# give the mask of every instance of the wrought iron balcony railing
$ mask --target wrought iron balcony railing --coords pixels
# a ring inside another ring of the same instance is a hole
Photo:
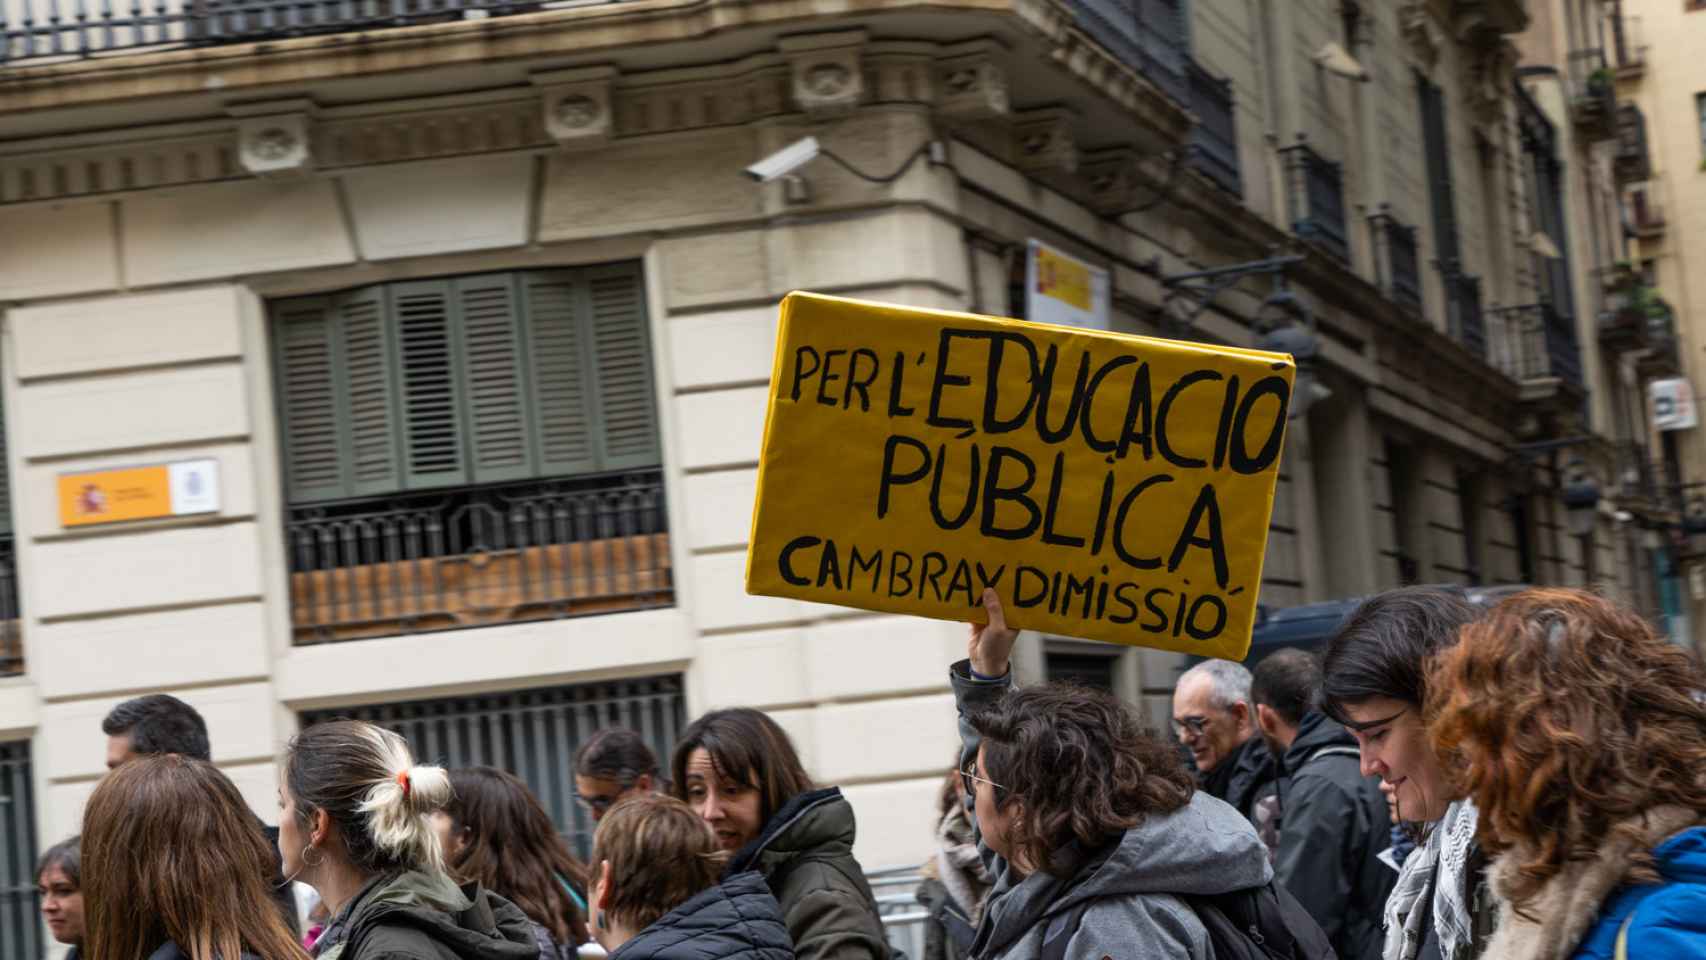
[[[1199,119],[1192,135],[1191,165],[1233,196],[1242,196],[1242,190],[1231,80],[1217,78],[1193,60],[1189,65],[1191,92],[1191,107]]]
[[[1451,335],[1477,356],[1483,358],[1487,356],[1486,324],[1479,277],[1465,273],[1451,264],[1442,264],[1441,269],[1448,301],[1448,320]]]
[[[1069,8],[1086,32],[1128,66],[1157,85],[1182,107],[1191,104],[1191,83],[1188,75],[1189,45],[1182,0],[1067,0]]]
[[[306,644],[666,606],[675,601],[661,473],[653,469],[589,479],[481,487],[291,508],[287,531],[295,643]]]
[[[1626,102],[1618,105],[1616,122],[1617,132],[1616,147],[1613,157],[1613,172],[1619,184],[1626,184],[1649,179],[1651,175],[1650,156],[1644,114],[1636,104]]]
[[[1569,70],[1571,111],[1573,120],[1591,140],[1607,140],[1616,136],[1616,110],[1617,106],[1614,74],[1608,66],[1603,49],[1597,47],[1569,53]]]
[[[1281,151],[1285,157],[1290,186],[1291,218],[1293,231],[1301,238],[1312,242],[1339,261],[1348,265],[1350,258],[1341,165],[1326,159],[1304,143],[1300,142]]]
[[[1422,310],[1422,298],[1417,233],[1416,227],[1401,224],[1383,204],[1380,212],[1369,217],[1379,284],[1388,297],[1399,306],[1417,313]]]
[[[25,671],[21,637],[21,611],[17,575],[15,544],[13,535],[0,536],[0,676],[20,675]]]
[[[194,47],[498,16],[541,9],[540,0],[0,0],[0,65],[46,58],[89,57],[104,53],[165,47]]]
[[[1492,338],[1493,362],[1506,375],[1519,382],[1556,378],[1577,387],[1582,386],[1580,352],[1570,318],[1558,314],[1551,304],[1545,302],[1487,310],[1489,329],[1495,332]]]
[[[1664,206],[1655,182],[1633,185],[1625,195],[1628,225],[1635,235],[1644,239],[1656,238],[1664,233],[1667,224]]]

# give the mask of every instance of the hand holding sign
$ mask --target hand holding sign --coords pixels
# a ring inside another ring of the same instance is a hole
[[[1284,355],[796,294],[783,303],[747,572],[748,592],[959,620],[982,619],[983,593],[992,588],[1003,598],[1007,625],[1105,641],[1240,658],[1248,646],[1294,369]]]
[[[968,647],[968,657],[972,670],[984,676],[999,677],[1007,672],[1017,632],[1007,626],[1003,609],[994,589],[986,588],[981,598],[989,619],[983,624],[971,623]]]

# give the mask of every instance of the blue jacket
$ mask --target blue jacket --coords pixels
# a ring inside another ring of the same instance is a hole
[[[1706,827],[1696,827],[1673,836],[1653,850],[1656,864],[1662,878],[1662,883],[1620,888],[1605,901],[1595,925],[1591,928],[1574,955],[1574,960],[1614,960],[1616,940],[1625,920],[1634,914],[1628,930],[1627,957],[1631,960],[1706,960]]]

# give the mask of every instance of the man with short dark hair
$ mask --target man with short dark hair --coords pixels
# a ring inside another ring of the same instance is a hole
[[[1261,733],[1277,761],[1280,778],[1275,880],[1284,884],[1321,926],[1341,960],[1376,960],[1382,955],[1382,910],[1398,876],[1379,856],[1390,845],[1387,806],[1376,778],[1361,776],[1357,741],[1346,729],[1320,712],[1321,664],[1314,655],[1293,647],[1270,654],[1254,670],[1251,692]]]
[[[106,766],[112,770],[135,758],[148,755],[175,754],[211,763],[211,751],[206,722],[196,709],[178,698],[164,694],[151,694],[124,701],[113,708],[103,720],[102,729],[107,736]],[[294,895],[282,873],[282,858],[279,854],[270,882],[275,898],[290,930],[299,932],[299,920]],[[257,816],[256,824],[277,853],[278,829],[264,824]]]
[[[195,709],[180,699],[166,694],[152,694],[125,701],[113,708],[103,721],[102,730],[108,737],[106,764],[112,770],[139,755],[176,754],[202,761],[211,761],[211,755],[206,722]]]

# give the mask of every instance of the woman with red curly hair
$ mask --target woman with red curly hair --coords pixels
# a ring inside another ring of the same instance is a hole
[[[1459,642],[1434,660],[1428,685],[1429,734],[1451,777],[1478,804],[1482,844],[1495,859],[1489,874],[1501,907],[1501,922],[1484,956],[1501,960],[1706,959],[1706,680],[1706,675],[1685,651],[1662,639],[1637,614],[1586,592],[1545,588],[1517,594],[1462,631]]]

